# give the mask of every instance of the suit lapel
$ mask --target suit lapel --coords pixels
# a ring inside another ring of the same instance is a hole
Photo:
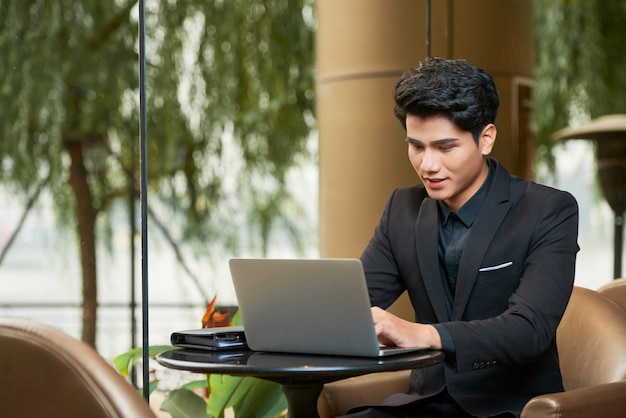
[[[416,246],[420,269],[424,284],[439,322],[446,322],[450,320],[449,316],[447,312],[444,292],[440,275],[437,249],[438,237],[438,210],[436,201],[427,197],[422,203],[416,223]]]
[[[460,320],[467,304],[484,257],[500,226],[512,205],[509,199],[509,188],[510,176],[503,167],[497,164],[495,177],[472,228],[460,261],[452,320]]]

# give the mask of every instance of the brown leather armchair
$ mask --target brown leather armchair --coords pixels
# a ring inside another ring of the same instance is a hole
[[[0,416],[18,418],[22,417],[71,418],[154,418],[155,416],[149,406],[134,388],[110,365],[89,346],[50,326],[24,319],[8,318],[0,318]]]
[[[575,287],[567,309],[556,333],[565,392],[538,396],[529,401],[522,413],[523,418],[551,417],[568,418],[595,418],[624,416],[626,411],[626,314],[623,308],[598,292],[580,287]],[[344,414],[351,408],[359,405],[375,403],[392,393],[408,389],[408,371],[391,373],[381,376],[375,374],[353,378],[327,384],[319,398],[318,407],[321,418],[333,417]]]
[[[614,280],[599,288],[598,291],[599,292],[613,300],[626,309],[626,278],[619,278]]]

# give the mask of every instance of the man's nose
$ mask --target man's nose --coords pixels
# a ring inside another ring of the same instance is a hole
[[[433,150],[425,149],[422,156],[421,169],[426,172],[431,172],[438,171],[439,167],[439,160],[437,154]]]

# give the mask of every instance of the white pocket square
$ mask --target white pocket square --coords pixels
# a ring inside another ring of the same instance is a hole
[[[510,261],[498,265],[480,268],[479,271],[479,272],[483,272],[497,270],[505,268],[510,266],[514,263],[511,261]]]

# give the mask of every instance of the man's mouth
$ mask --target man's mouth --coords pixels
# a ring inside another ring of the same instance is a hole
[[[425,178],[424,180],[430,187],[434,188],[438,188],[442,187],[446,179],[444,178]]]

